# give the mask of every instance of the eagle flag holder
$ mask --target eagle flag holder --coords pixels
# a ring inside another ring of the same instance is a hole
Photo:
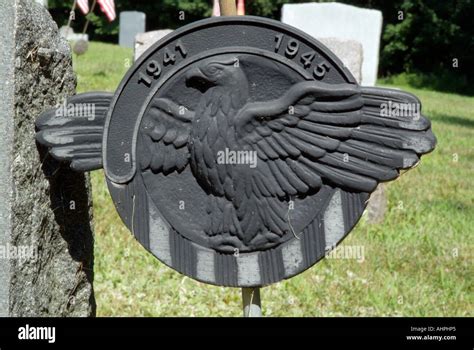
[[[276,21],[252,16],[207,18],[178,29],[157,42],[129,69],[115,93],[93,92],[79,94],[68,99],[66,106],[44,112],[37,120],[37,141],[48,148],[51,156],[59,161],[69,162],[72,169],[81,172],[103,168],[110,193],[120,217],[141,245],[166,265],[191,278],[214,285],[243,288],[245,312],[258,314],[260,310],[258,288],[295,276],[313,265],[345,238],[360,218],[371,194],[379,183],[396,179],[400,171],[411,168],[419,162],[420,156],[433,150],[436,140],[430,128],[430,121],[420,114],[402,117],[381,112],[394,105],[421,105],[416,97],[403,91],[359,86],[349,71],[333,53],[312,37],[294,28]],[[93,107],[93,116],[83,114],[88,105]]]

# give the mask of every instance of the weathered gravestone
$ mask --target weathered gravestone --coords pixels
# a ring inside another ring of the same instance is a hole
[[[352,74],[358,83],[361,84],[362,78],[363,49],[361,44],[354,40],[348,40],[337,38],[319,38],[318,40],[330,49],[342,62]]]
[[[282,8],[282,21],[304,31],[317,39],[334,37],[340,39],[354,40],[362,44],[364,56],[362,66],[362,85],[374,86],[377,78],[378,62],[381,30],[382,28],[382,15],[379,10],[365,9],[338,3],[306,3],[304,4],[285,4]]]
[[[89,41],[89,36],[87,35],[89,34],[75,33],[72,27],[64,26],[62,26],[59,30],[62,37],[69,41],[76,42],[80,40]]]
[[[66,96],[74,94],[76,81],[72,70],[71,53],[67,42],[60,36],[56,25],[44,7],[32,1],[24,0],[0,0],[0,81],[0,204],[0,316],[91,316],[96,312],[92,286],[93,276],[93,232],[90,221],[92,213],[89,192],[90,187],[88,176],[72,172],[68,167],[58,167],[58,163],[42,150],[38,151],[34,138],[36,116],[46,108],[59,105]]]
[[[370,199],[367,206],[367,222],[371,224],[379,224],[383,222],[385,214],[387,210],[388,203],[386,190],[386,186],[384,183],[380,183],[375,191],[371,194]]]
[[[133,11],[125,11],[120,13],[120,22],[119,41],[119,45],[122,46],[132,48],[134,47],[135,38],[137,34],[145,32],[145,25],[146,17],[145,13],[141,12]]]
[[[319,40],[341,59],[344,64],[354,76],[357,82],[361,84],[361,72],[363,56],[362,47],[360,43],[352,40],[346,40],[335,38],[321,38]],[[136,35],[135,44],[134,60],[136,60],[149,48],[156,42],[165,36],[172,32],[172,30],[166,29],[162,30],[152,31]]]
[[[167,35],[174,30],[168,29],[164,29],[160,30],[153,31],[137,34],[135,38],[134,53],[134,60],[136,60],[153,44]]]
[[[259,287],[292,277],[313,265],[347,236],[361,216],[369,196],[379,183],[396,179],[400,170],[414,167],[422,155],[433,150],[436,142],[428,119],[421,115],[398,117],[380,113],[386,103],[420,104],[417,98],[403,91],[359,86],[350,72],[334,54],[309,35],[276,21],[255,17],[210,18],[181,28],[156,43],[131,67],[114,94],[97,92],[77,95],[68,100],[72,105],[90,103],[108,111],[107,115],[87,121],[68,118],[55,118],[57,109],[46,111],[37,119],[37,141],[50,147],[50,154],[79,172],[104,168],[108,187],[120,216],[139,242],[165,264],[194,279],[215,285],[239,287]]]

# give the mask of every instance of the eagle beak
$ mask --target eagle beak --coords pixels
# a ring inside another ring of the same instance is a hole
[[[192,68],[185,74],[186,86],[195,88],[203,92],[215,85],[208,78],[202,71],[199,67],[195,67],[193,68]]]
[[[200,79],[207,80],[207,78],[200,68],[196,67],[192,68],[186,73],[185,78],[187,82],[192,80],[196,80]]]

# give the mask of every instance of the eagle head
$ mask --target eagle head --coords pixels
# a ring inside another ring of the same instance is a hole
[[[240,67],[238,58],[234,56],[223,56],[219,57],[211,57],[200,62],[186,73],[186,85],[192,87],[204,92],[210,88],[218,86],[221,87],[235,89],[248,89],[248,83],[244,72]]]

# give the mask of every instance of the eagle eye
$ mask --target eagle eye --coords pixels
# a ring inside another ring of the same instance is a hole
[[[208,68],[208,73],[213,75],[219,72],[221,69],[215,65],[210,65]]]

